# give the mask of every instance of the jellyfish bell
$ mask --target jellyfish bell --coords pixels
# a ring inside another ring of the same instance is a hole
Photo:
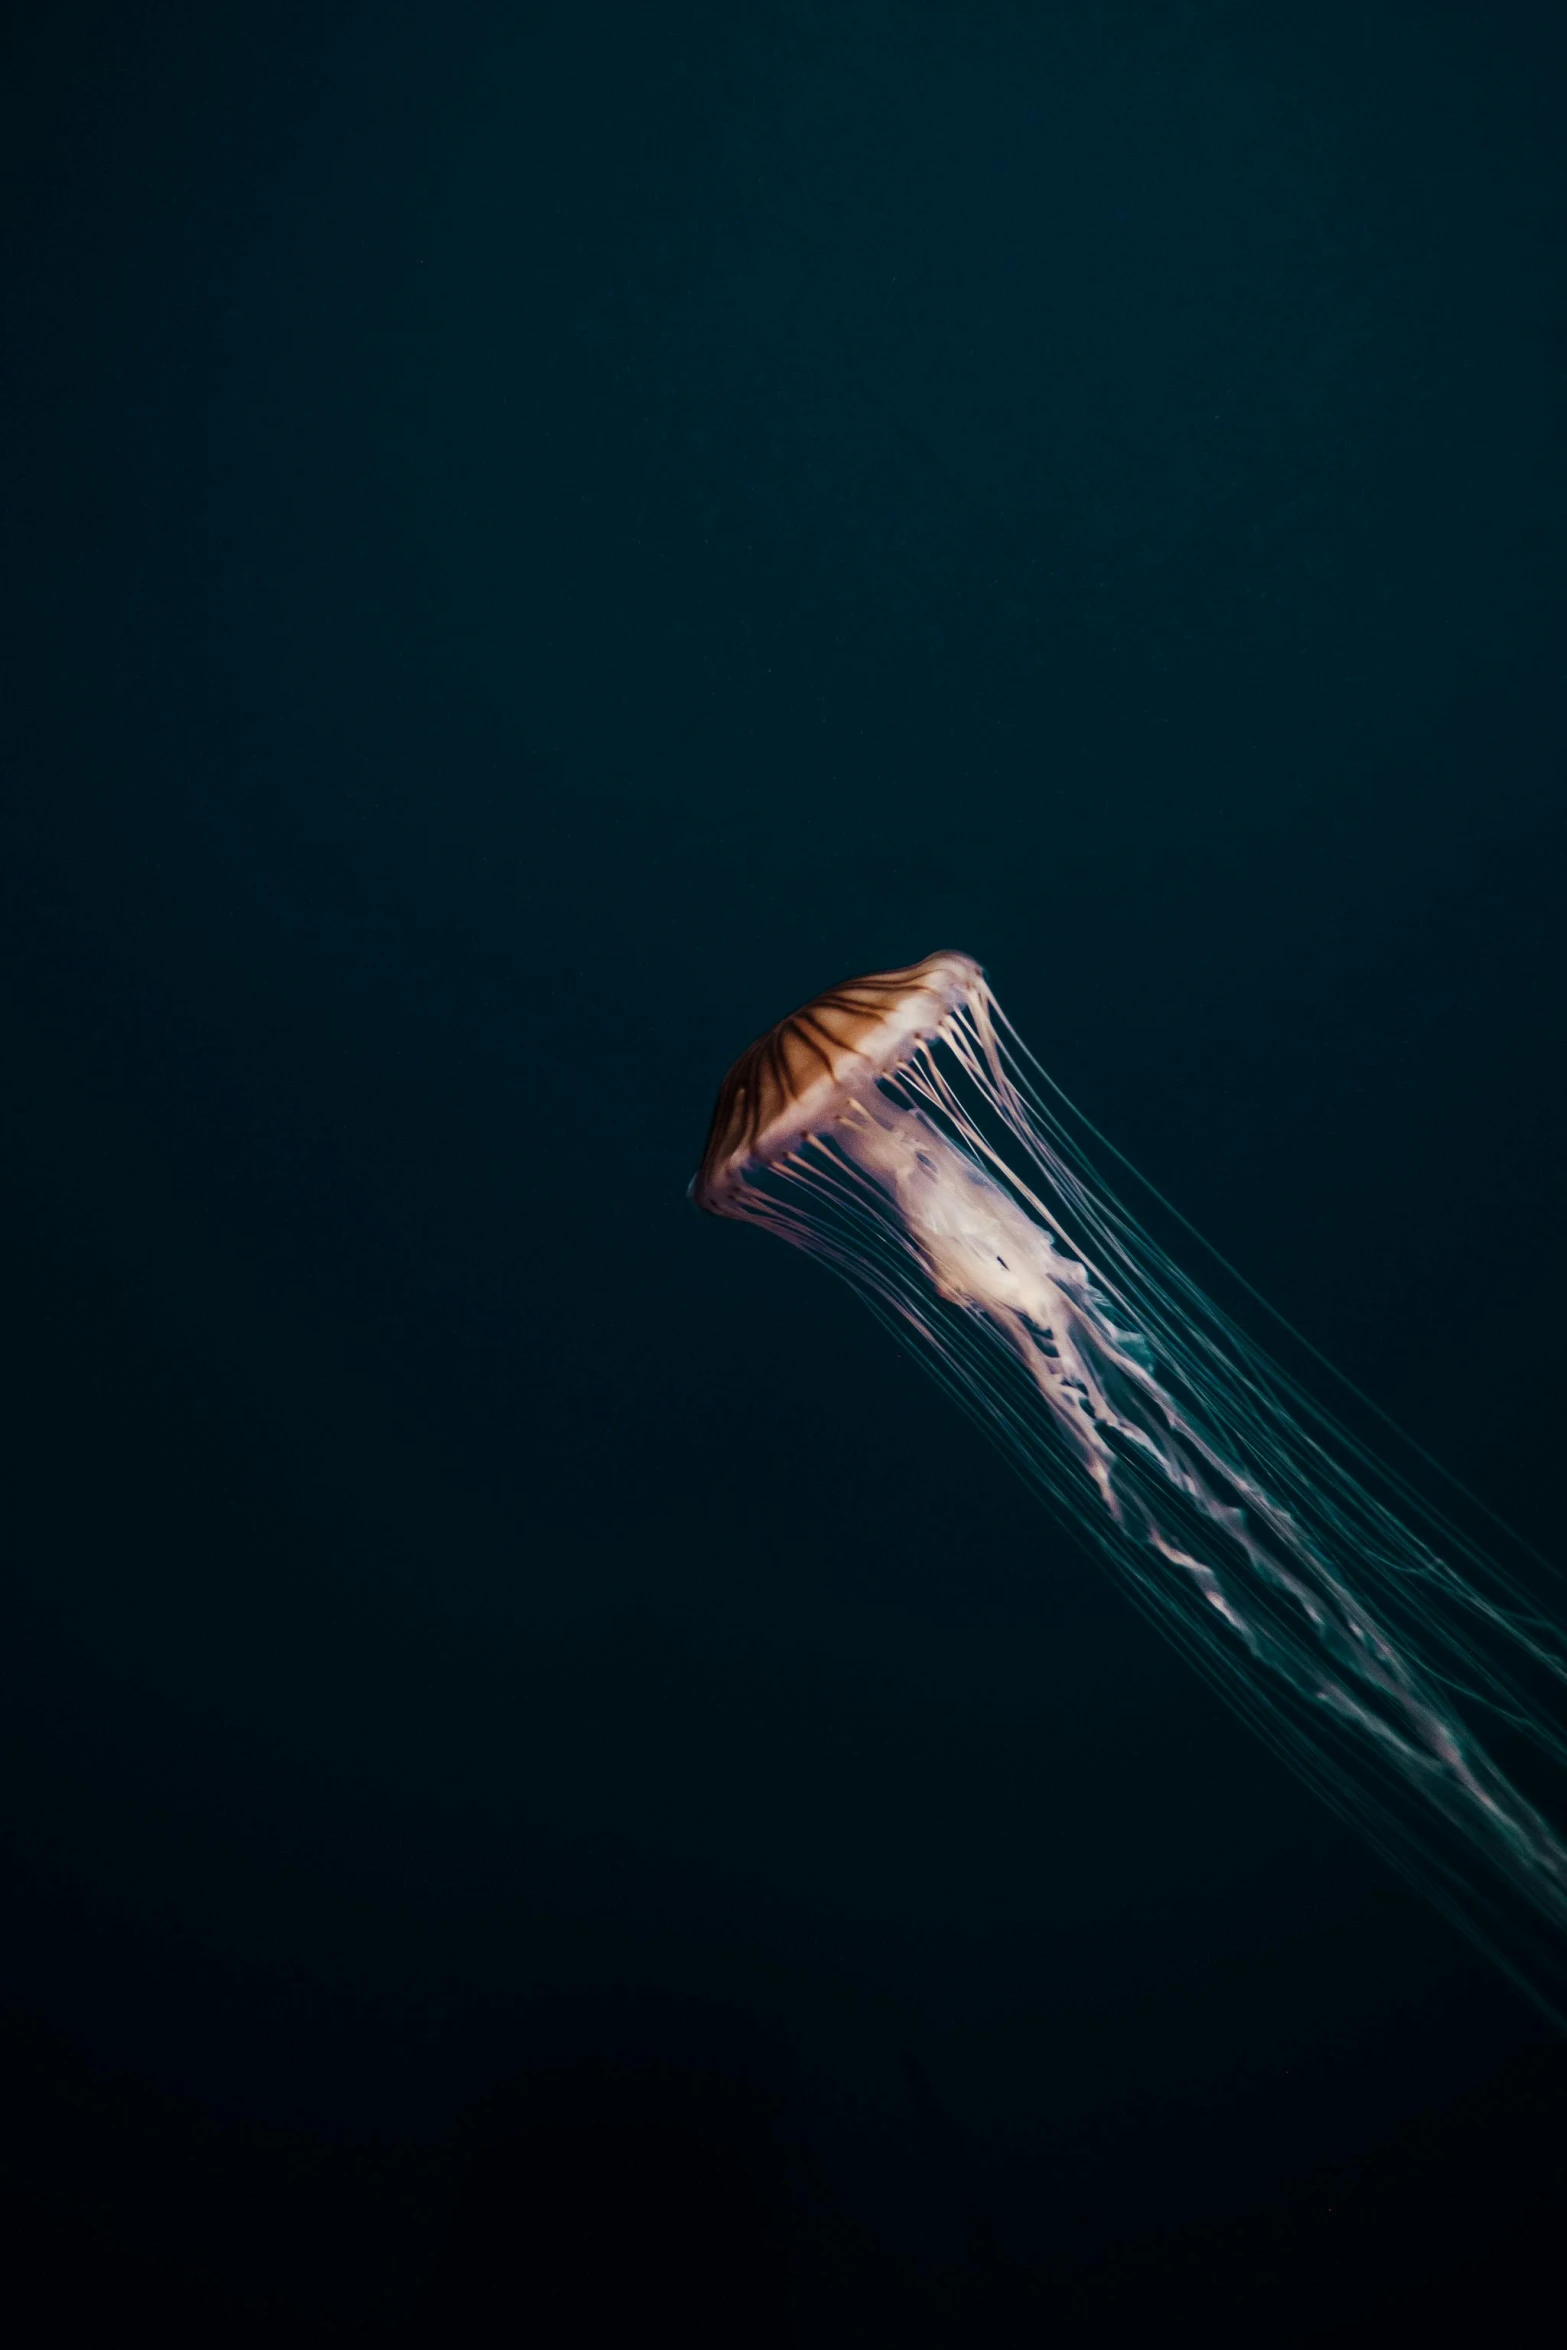
[[[923,1044],[940,1035],[964,1008],[982,1019],[988,991],[979,965],[962,953],[940,951],[907,968],[852,979],[811,999],[758,1038],[732,1066],[720,1091],[701,1164],[689,1190],[696,1206],[717,1216],[746,1215],[752,1208],[744,1185],[757,1170],[777,1165],[818,1130],[835,1126],[882,1080],[897,1072]]]
[[[944,951],[906,968],[850,980],[811,999],[751,1045],[724,1079],[691,1198],[711,1215],[759,1224],[829,1265],[904,1337],[915,1333],[926,1365],[1070,1528],[1112,1559],[1128,1592],[1253,1728],[1559,2021],[1567,2017],[1567,1844],[1552,1822],[1567,1806],[1567,1745],[1558,1722],[1567,1676],[1567,1629],[1559,1602],[1500,1563],[1277,1364],[1130,1212],[1104,1177],[1105,1145],[1020,1041],[973,957]]]

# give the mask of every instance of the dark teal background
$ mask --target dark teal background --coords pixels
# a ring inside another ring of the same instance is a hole
[[[1552,2033],[1231,1722],[847,1294],[785,1251],[694,1217],[683,1197],[722,1069],[759,1028],[824,983],[951,944],[980,956],[1023,1033],[1084,1108],[1313,1339],[1527,1534],[1560,1557],[1563,1241],[1566,20],[1558,7],[1375,0],[607,6],[80,6],[15,11],[0,66],[6,312],[3,703],[7,1135],[4,2155],[15,2295],[43,2287],[60,2325],[155,2325],[171,2340],[574,2341],[656,2324],[713,2343],[1094,2340],[1133,2324],[1220,2340],[1433,2339],[1447,2320],[1510,2339],[1558,2269],[1567,2065]]]

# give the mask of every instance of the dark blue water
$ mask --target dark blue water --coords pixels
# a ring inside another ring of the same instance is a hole
[[[755,1032],[820,985],[952,945],[983,959],[1017,1025],[1088,1113],[1306,1332],[1464,1478],[1557,1556],[1566,1266],[1560,1232],[1566,893],[1563,19],[1528,5],[837,5],[99,9],[60,3],[12,28],[2,98],[8,337],[4,732],[9,1462],[4,1666],[6,2175],[29,2276],[69,2315],[198,2340],[575,2341],[632,2321],[722,2343],[1089,2339],[1134,2322],[1305,2340],[1518,2321],[1555,2257],[1567,2067],[1550,2031],[1230,1720],[845,1292],[776,1246],[695,1218],[683,1197],[722,1070]]]

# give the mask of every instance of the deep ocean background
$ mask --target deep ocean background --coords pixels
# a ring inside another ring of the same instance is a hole
[[[1526,1534],[1561,1557],[1563,1036],[1567,1033],[1567,11],[1500,0],[1052,0],[145,6],[18,8],[0,47],[4,369],[5,1486],[3,2092],[8,2301],[48,2340],[156,2325],[165,2341],[578,2342],[664,2327],[686,2344],[1097,2340],[1134,2326],[1222,2340],[1518,2339],[1560,2272],[1567,2052],[1553,2032],[1246,1736],[845,1292],[779,1247],[695,1217],[683,1198],[720,1074],[751,1035],[822,984],[952,944],[983,959],[1017,1025],[1085,1110],[1312,1339]]]

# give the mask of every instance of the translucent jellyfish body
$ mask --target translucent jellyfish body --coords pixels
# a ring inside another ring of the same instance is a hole
[[[1271,1358],[1119,1201],[1102,1175],[1107,1149],[1015,1038],[977,962],[944,952],[828,990],[787,1017],[740,1056],[723,1085],[692,1197],[708,1213],[760,1225],[829,1264],[907,1337],[957,1402],[981,1421],[1044,1499],[1115,1562],[1131,1595],[1278,1751],[1553,2014],[1567,2013],[1567,1847],[1551,1822],[1567,1760],[1556,1717],[1567,1670],[1567,1643],[1544,1577],[1511,1573]]]

